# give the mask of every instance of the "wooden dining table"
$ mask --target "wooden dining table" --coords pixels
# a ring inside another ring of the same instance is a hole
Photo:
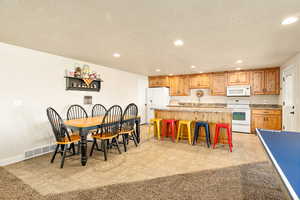
[[[65,120],[64,122],[65,126],[66,126],[74,131],[79,131],[79,132],[81,139],[80,145],[81,153],[81,162],[82,166],[85,166],[87,162],[88,158],[87,153],[87,136],[91,130],[93,130],[107,126],[113,125],[116,123],[120,123],[120,121],[108,123],[104,123],[102,122],[103,116],[98,116],[100,117],[94,117],[82,118],[70,120]],[[137,138],[137,142],[140,143],[140,117],[135,117],[137,118],[133,118],[127,119],[122,121],[122,123],[127,122],[133,120],[135,121],[135,131]]]

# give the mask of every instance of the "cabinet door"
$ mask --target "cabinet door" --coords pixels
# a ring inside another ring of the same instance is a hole
[[[240,72],[229,72],[228,75],[228,85],[238,85],[239,84],[239,80],[238,76],[239,74],[238,73]]]
[[[246,71],[240,71],[242,72],[238,72],[238,76],[239,84],[242,85],[249,85],[250,83],[250,72]]]
[[[190,78],[190,88],[193,89],[209,88],[210,82],[210,75],[208,74],[202,74],[200,75],[191,75]]]
[[[251,86],[252,94],[257,95],[259,95],[264,94],[265,88],[265,72],[262,70],[258,70],[260,71],[252,71],[252,75]]]
[[[170,91],[169,89],[170,95],[171,96],[177,96],[177,93],[179,93],[178,86],[178,79],[179,81],[178,77],[171,77],[170,79],[169,77]]]
[[[227,79],[227,74],[225,73],[214,73],[213,75],[212,73],[211,84],[211,95],[216,96],[224,96],[226,95]]]
[[[149,87],[169,87],[169,81],[167,76],[150,76],[152,77],[148,77],[149,83]]]
[[[190,81],[188,76],[180,76],[178,79],[178,91],[179,91],[178,95],[181,96],[189,96],[190,94]]]
[[[280,90],[279,75],[280,74],[279,69],[271,69],[269,70],[265,70],[265,94],[272,95],[278,95]]]
[[[235,72],[229,72],[228,75],[228,85],[246,85],[250,84],[250,73],[247,71],[239,71]]]
[[[170,80],[170,96],[189,96],[190,94],[190,81],[188,77],[186,76],[178,76],[176,77],[171,77]]]
[[[148,77],[149,85],[149,87],[156,87],[158,85],[158,81],[156,77]]]
[[[251,125],[252,133],[256,133],[255,129],[257,128],[261,128],[264,129],[265,127],[265,116],[263,115],[252,115]]]
[[[277,130],[281,130],[281,116],[279,115],[266,115],[264,119],[264,125],[265,123],[264,129]]]

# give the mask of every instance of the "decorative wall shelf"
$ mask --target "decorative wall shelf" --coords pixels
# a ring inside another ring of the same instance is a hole
[[[73,77],[65,77],[66,81],[66,90],[70,90],[85,91],[90,91],[99,92],[101,88],[101,82],[103,82],[103,80],[99,79],[88,79]]]

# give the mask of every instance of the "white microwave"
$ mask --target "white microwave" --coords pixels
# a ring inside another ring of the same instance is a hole
[[[251,96],[250,95],[250,85],[240,85],[236,86],[228,86],[227,89],[227,96],[232,97]]]

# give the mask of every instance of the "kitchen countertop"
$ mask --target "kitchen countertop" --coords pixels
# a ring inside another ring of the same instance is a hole
[[[250,108],[253,109],[276,109],[281,110],[282,108],[282,106],[281,105],[273,104],[250,104]]]
[[[176,107],[169,107],[155,108],[154,110],[171,111],[177,111],[181,112],[179,111],[190,112],[226,112],[231,113],[232,111],[231,109],[225,108],[209,108],[193,107],[181,107],[183,106],[179,107],[178,106]]]
[[[168,107],[183,107],[192,108],[190,107],[195,108],[226,108],[227,104],[213,103],[202,103],[204,104],[198,103],[179,103],[181,104],[173,105],[168,105]]]
[[[167,105],[167,108],[180,108],[197,109],[225,109],[228,110],[226,111],[231,110],[227,108],[227,104],[213,103],[205,103],[201,104],[197,103],[181,103],[181,104],[174,105],[176,104],[171,105]],[[277,109],[281,110],[282,108],[282,106],[281,105],[273,104],[250,104],[250,109]]]

